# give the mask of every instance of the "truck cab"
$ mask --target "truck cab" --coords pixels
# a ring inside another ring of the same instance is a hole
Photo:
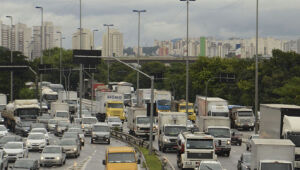
[[[234,126],[237,129],[243,129],[252,130],[254,129],[254,125],[255,119],[254,115],[251,109],[245,108],[241,108],[234,110],[232,113],[232,118]]]
[[[106,110],[106,117],[116,116],[120,118],[123,122],[125,120],[124,105],[122,101],[107,101],[106,106],[105,104]]]
[[[207,114],[209,115],[207,116],[214,116],[225,117],[229,117],[229,111],[228,106],[224,105],[212,105],[214,106],[210,106],[210,107]]]
[[[54,119],[58,121],[63,121],[70,122],[70,116],[68,111],[64,110],[56,110],[55,112]]]
[[[130,147],[124,147],[126,146],[122,147],[108,147],[108,148],[105,153],[105,159],[102,163],[106,166],[106,170],[138,170],[138,165],[136,164],[140,164],[140,160],[137,157],[134,148]]]
[[[201,161],[212,161],[217,159],[217,157],[215,154],[214,139],[211,135],[207,135],[202,132],[197,132],[193,133],[187,132],[183,132],[178,135],[177,143],[178,147],[177,161],[178,167],[183,168],[197,168],[200,164]]]
[[[216,154],[225,155],[229,157],[230,156],[231,146],[231,137],[230,128],[226,126],[208,126],[205,132],[205,133],[209,134],[214,137],[215,150]]]
[[[179,133],[187,131],[187,130],[186,126],[180,125],[169,124],[165,124],[162,129],[162,130],[159,131],[159,140],[158,144],[159,146],[159,150],[165,152],[168,150],[177,150],[177,137]]]
[[[196,115],[194,111],[193,104],[194,103],[188,103],[188,119],[194,122],[196,121]],[[182,102],[178,104],[178,108],[177,111],[180,112],[184,112],[185,114],[186,110],[186,102]]]
[[[157,100],[156,103],[156,108],[157,112],[170,112],[171,110],[171,102],[172,101],[168,100],[162,99],[164,100]]]

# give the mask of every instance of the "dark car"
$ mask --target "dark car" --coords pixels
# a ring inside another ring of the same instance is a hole
[[[72,138],[65,138],[67,139],[62,139],[60,142],[60,146],[62,146],[64,151],[65,151],[67,157],[71,157],[72,156],[76,158],[79,156],[80,156],[80,144],[78,144],[77,140]]]
[[[232,146],[233,144],[241,146],[242,142],[242,138],[243,134],[237,130],[236,129],[232,129],[231,132],[231,142]]]
[[[31,130],[35,128],[43,128],[47,129],[47,128],[46,124],[42,123],[32,123],[30,127],[30,131]]]
[[[59,121],[55,127],[54,132],[55,135],[57,136],[61,136],[65,133],[64,132],[68,130],[70,123],[65,121]]]
[[[251,154],[250,152],[246,152],[242,154],[241,155],[241,156],[239,160],[238,159],[237,170],[249,170],[252,168],[250,167],[251,161]]]
[[[32,122],[28,121],[23,121],[16,123],[15,128],[15,134],[20,135],[24,137],[28,136],[29,131],[31,130],[31,126]]]
[[[23,158],[19,159],[17,159],[12,168],[14,170],[26,170],[24,169],[33,170],[39,170],[40,167],[39,162],[37,159]]]
[[[4,145],[9,142],[23,142],[23,141],[22,137],[14,135],[8,135],[10,136],[5,136],[0,139],[0,149],[3,149]]]
[[[83,145],[81,145],[79,133],[75,132],[65,132],[63,136],[62,135],[62,139],[67,139],[71,138],[72,139],[76,139],[76,141],[79,145],[81,150],[81,146]]]

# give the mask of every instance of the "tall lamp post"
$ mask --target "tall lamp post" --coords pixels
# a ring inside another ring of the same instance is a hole
[[[13,40],[12,36],[13,28],[13,17],[11,16],[5,16],[10,19],[11,23],[10,36],[10,48],[11,54],[10,61],[12,65],[13,62],[13,45],[12,40]],[[13,102],[13,71],[11,71],[10,74],[10,87],[11,85],[10,90],[10,101]]]
[[[138,13],[138,46],[137,59],[137,63],[139,67],[140,64],[139,58],[140,56],[140,15],[141,13],[145,13],[147,11],[145,10],[134,10],[132,11]],[[137,72],[137,86],[136,90],[138,91],[139,87],[139,72]],[[137,101],[139,101],[139,95],[137,95]]]
[[[106,26],[108,30],[108,35],[107,33],[108,37],[107,40],[108,38],[107,42],[108,40],[108,49],[107,47],[108,51],[107,56],[110,57],[111,57],[110,54],[111,56],[110,49],[110,27],[115,26],[112,24],[104,24],[105,28]],[[109,84],[110,76],[110,72],[109,74],[110,67],[109,69],[110,64],[108,60],[107,66],[108,68],[108,82]]]
[[[255,134],[259,133],[258,132],[258,5],[259,1],[257,0],[256,3],[256,50],[255,67]]]
[[[93,87],[94,81],[94,73],[92,73],[91,80],[91,114],[93,110],[93,105],[94,95],[94,91]],[[93,51],[95,47],[95,32],[100,30],[96,29],[94,29],[93,32],[93,49],[92,47]]]
[[[59,31],[56,33],[60,34],[60,52],[59,65],[60,79],[60,84],[62,84],[62,40],[66,38],[62,37],[62,32]]]
[[[179,0],[182,1],[186,1],[187,7],[187,38],[186,36],[187,42],[186,41],[187,45],[187,49],[186,52],[187,50],[186,57],[186,114],[188,114],[188,110],[189,96],[188,91],[189,93],[189,57],[188,59],[189,55],[189,2],[192,1],[196,1],[194,0]]]

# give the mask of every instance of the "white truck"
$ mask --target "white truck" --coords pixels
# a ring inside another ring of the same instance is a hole
[[[199,167],[201,161],[210,161],[217,160],[217,156],[215,154],[214,140],[212,136],[211,135],[207,135],[202,132],[193,132],[195,133],[187,132],[183,132],[178,135],[177,145],[178,143],[178,148],[177,163],[178,167],[183,168],[181,169],[188,168],[194,168],[192,169]]]
[[[104,122],[106,118],[107,117],[112,116],[116,116],[120,118],[123,122],[125,120],[124,103],[123,104],[124,95],[120,93],[112,92],[98,92],[97,90],[96,95],[96,112],[97,112],[96,116],[98,120]]]
[[[251,152],[251,170],[293,170],[294,168],[293,163],[294,165],[294,160],[295,146],[290,140],[274,139],[252,139],[251,142],[252,149]]]
[[[52,102],[51,105],[51,114],[54,118],[55,120],[62,121],[67,121],[69,122],[70,120],[69,107],[67,103],[57,102]]]
[[[254,128],[255,121],[255,117],[253,113],[252,109],[244,107],[238,107],[236,108],[232,108],[230,112],[231,126],[232,128],[241,129],[253,130]]]
[[[0,111],[3,111],[5,108],[7,104],[7,96],[4,94],[0,94]]]
[[[300,168],[300,124],[299,126],[300,118],[300,106],[293,105],[277,104],[261,104],[260,107],[261,116],[260,123],[260,138],[269,139],[290,139],[295,145],[295,163],[294,167],[296,168]]]
[[[58,99],[58,93],[54,91],[48,87],[43,87],[42,92],[42,97],[43,103],[44,101],[47,105],[49,110],[50,108],[51,110],[51,104],[52,102],[56,102]]]
[[[138,98],[139,96],[139,101],[137,101],[138,106],[142,106],[141,107],[143,106],[146,107],[146,104],[149,103],[150,103],[151,97],[151,89],[139,89],[136,91]]]
[[[185,113],[179,112],[159,112],[158,115],[158,146],[159,150],[165,152],[168,150],[176,150],[177,148],[177,137],[180,132],[184,132],[188,130],[186,126],[187,122],[187,116]]]
[[[129,130],[129,134],[140,137],[145,137],[148,139],[149,139],[150,133],[150,117],[147,117],[147,112],[146,108],[133,107],[129,107],[131,108],[128,108],[127,121],[127,126]],[[155,134],[154,132],[153,139],[155,138]]]
[[[65,102],[69,104],[69,109],[70,113],[75,114],[77,110],[78,100],[77,92],[75,91],[59,91],[58,94],[58,101],[63,102]]]
[[[216,154],[224,155],[225,154],[226,156],[230,156],[231,146],[231,141],[230,124],[230,120],[225,117],[202,116],[201,116],[199,117],[198,124],[199,130],[200,132],[204,132],[213,136],[214,137],[215,149]]]
[[[201,96],[197,95],[196,98],[194,105],[194,109],[196,113],[197,114],[201,116],[216,116],[229,117],[229,115],[228,102],[225,100],[221,98],[217,97],[209,97]]]
[[[130,106],[131,104],[131,90],[132,84],[130,83],[125,82],[121,82],[117,84],[116,88],[116,92],[120,93],[124,95],[124,105],[126,106]]]
[[[171,110],[171,104],[172,98],[171,93],[170,91],[160,90],[155,90],[154,93],[154,100],[156,104],[156,108],[157,112],[170,112]]]

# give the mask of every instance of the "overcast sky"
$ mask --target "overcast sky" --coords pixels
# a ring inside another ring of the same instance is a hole
[[[137,14],[132,12],[133,9],[145,9],[148,11],[142,14],[141,19],[141,44],[144,46],[152,46],[155,39],[160,40],[167,40],[186,37],[186,3],[179,0],[82,0],[82,28],[99,29],[99,32],[95,34],[96,46],[100,46],[102,41],[102,35],[105,29],[102,24],[114,24],[124,35],[124,47],[137,45]],[[211,36],[222,39],[233,37],[251,37],[255,36],[255,20],[256,0],[197,0],[194,2],[190,2],[190,37]],[[40,4],[44,9],[44,21],[52,21],[55,25],[60,26],[66,39],[63,45],[66,48],[71,48],[71,36],[79,26],[79,0],[0,0],[0,18],[6,25],[11,22],[4,16],[11,15],[14,17],[14,23],[19,22],[27,24],[29,26],[40,25],[40,10],[34,8]],[[300,13],[300,0],[260,0],[260,17],[259,35],[265,37],[269,36],[284,39],[295,39],[300,38],[300,23],[299,19]]]

